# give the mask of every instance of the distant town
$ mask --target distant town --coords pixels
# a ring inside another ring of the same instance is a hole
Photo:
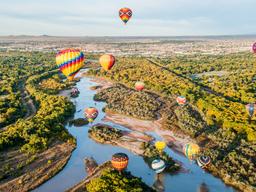
[[[226,54],[246,51],[250,51],[252,45],[256,37],[256,36],[218,36],[196,37],[120,37],[58,37],[44,35],[40,36],[0,36],[0,49],[3,51],[35,51],[48,52],[57,51],[64,48],[78,48],[88,53],[111,53],[117,56],[132,56],[132,55],[148,57],[167,57],[173,55],[205,54]]]

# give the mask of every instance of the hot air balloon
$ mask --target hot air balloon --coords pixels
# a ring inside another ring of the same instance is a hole
[[[191,160],[195,160],[200,151],[200,147],[196,144],[192,143],[188,143],[183,147],[183,151],[184,153],[187,157],[188,158]]]
[[[115,63],[115,57],[112,55],[104,54],[106,55],[102,55],[99,60],[99,62],[101,65],[103,69],[107,71],[111,69]]]
[[[166,166],[165,162],[161,159],[157,159],[153,160],[153,161],[151,165],[152,169],[158,174],[162,172],[166,167]]]
[[[246,107],[247,110],[251,118],[252,118],[255,112],[256,106],[256,104],[250,103],[251,104],[247,104]]]
[[[80,50],[76,49],[67,49],[60,51],[56,56],[56,63],[59,69],[69,80],[73,80],[75,75],[79,72],[79,70],[83,67],[85,58],[84,59],[84,55]]]
[[[204,168],[211,163],[211,160],[209,156],[201,156],[197,158],[197,162],[200,167]]]
[[[118,170],[120,172],[125,169],[127,168],[129,159],[127,155],[124,153],[117,153],[113,155],[112,158],[111,163],[114,169]]]
[[[176,100],[177,102],[180,106],[184,106],[186,103],[187,102],[185,97],[183,96],[178,96]]]
[[[142,91],[144,89],[145,85],[143,82],[138,81],[138,82],[135,83],[135,89],[138,91]]]
[[[132,16],[132,10],[128,8],[121,8],[119,11],[119,16],[124,23],[126,24]]]
[[[88,107],[90,108],[86,108],[84,112],[85,113],[85,117],[87,118],[89,122],[93,122],[95,118],[96,119],[98,115],[98,110],[97,109],[93,107]]]
[[[162,153],[166,146],[166,143],[163,141],[157,141],[155,144],[156,149],[161,153]]]
[[[256,53],[256,42],[255,42],[252,47],[253,54],[254,53]]]

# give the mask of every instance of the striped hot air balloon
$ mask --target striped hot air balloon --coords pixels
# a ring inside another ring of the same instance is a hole
[[[104,54],[106,55],[102,55],[99,60],[99,62],[101,65],[103,69],[107,71],[111,69],[115,63],[115,58],[114,56],[109,54]]]
[[[112,158],[111,163],[114,169],[118,170],[120,172],[125,169],[127,168],[129,160],[128,156],[124,153],[117,153],[113,155]]]
[[[86,108],[84,112],[85,116],[88,120],[90,122],[92,122],[97,118],[98,114],[98,110],[97,109],[93,107],[88,107],[90,108]]]
[[[121,8],[119,11],[119,16],[124,23],[126,24],[132,16],[132,10],[128,8]]]
[[[248,105],[247,103],[246,108],[251,118],[253,117],[255,112],[256,106],[256,104],[252,103],[249,104]]]
[[[166,143],[163,141],[157,141],[155,144],[156,149],[161,153],[162,153],[166,146]]]
[[[256,53],[256,42],[255,42],[252,47],[253,54],[254,53]]]
[[[166,166],[165,162],[161,159],[155,159],[151,164],[152,169],[158,174],[162,172],[163,172],[166,167]]]
[[[204,168],[211,163],[211,158],[208,156],[201,156],[197,158],[197,162],[200,167]]]
[[[142,91],[143,90],[145,86],[144,82],[141,82],[139,81],[135,83],[135,89],[138,91]]]
[[[200,151],[200,147],[196,144],[192,143],[188,143],[183,147],[183,151],[187,158],[189,158],[191,160],[195,160]]]
[[[187,102],[185,97],[183,96],[178,96],[176,99],[176,100],[178,104],[178,105],[183,106],[187,103],[185,102]]]
[[[67,49],[60,51],[56,56],[56,63],[59,69],[69,80],[73,80],[75,75],[79,72],[79,70],[83,67],[85,58],[84,59],[84,55],[80,50],[76,49]]]

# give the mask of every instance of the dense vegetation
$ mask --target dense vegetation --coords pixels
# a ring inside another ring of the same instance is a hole
[[[152,143],[148,142],[143,142],[141,146],[141,147],[144,151],[144,153],[143,155],[146,162],[148,162],[148,163],[151,168],[151,165],[152,161],[159,157],[166,162],[166,167],[165,171],[170,172],[176,171],[180,169],[180,166],[177,164],[175,162],[168,154],[164,152],[160,153],[159,152]]]
[[[190,78],[191,73],[204,72],[200,69],[209,70],[233,70],[232,72],[240,73],[246,76],[245,70],[252,70],[255,75],[256,65],[255,58],[244,53],[242,53],[235,57],[233,55],[213,56],[194,56],[194,61],[188,55],[187,60],[191,61],[189,67],[186,68],[186,72],[181,72],[183,68],[183,60],[185,60],[186,56],[179,58],[165,60],[165,64],[159,63],[155,63],[142,58],[119,58],[117,63],[110,72],[95,70],[88,71],[90,75],[103,76],[115,81],[123,83],[130,87],[134,87],[134,83],[139,80],[145,82],[147,89],[157,93],[173,101],[177,95],[185,95],[190,104],[186,107],[182,108],[178,107],[174,112],[179,120],[179,126],[196,138],[203,136],[207,138],[205,144],[205,153],[211,156],[216,173],[222,177],[229,176],[229,182],[240,188],[252,187],[256,187],[256,174],[255,170],[256,164],[256,121],[254,116],[251,122],[248,121],[248,114],[243,103],[255,101],[255,95],[250,94],[253,92],[251,81],[239,81],[230,77],[229,82],[234,84],[242,90],[242,87],[246,88],[243,97],[249,99],[235,98],[226,91],[227,87],[219,89],[214,89],[203,84],[196,79]],[[206,67],[212,65],[211,61],[218,59],[215,64],[219,66],[226,66],[222,69],[215,67],[215,69]],[[171,127],[166,120],[165,127]],[[202,63],[201,58],[208,58]],[[169,124],[173,120],[169,117]],[[250,75],[244,78],[250,79]],[[197,118],[193,118],[195,112]],[[241,73],[240,69],[244,72]]]
[[[94,96],[94,100],[99,101],[106,101],[107,103],[106,110],[114,111],[123,114],[139,118],[140,119],[149,119],[149,120],[158,118],[157,117],[157,113],[160,108],[161,104],[161,102],[157,101],[155,96],[154,95],[145,93],[146,92],[139,92],[132,89],[129,89],[120,84],[118,84],[113,87],[108,88],[101,91]]]
[[[36,52],[31,53],[21,52],[0,52],[0,64],[1,68],[0,73],[0,128],[12,123],[26,114],[26,109],[24,106],[24,101],[22,101],[22,95],[24,91],[24,81],[30,76],[35,74],[39,74],[46,71],[53,69],[55,67],[52,65],[53,59],[53,54],[48,54]]]
[[[107,142],[118,140],[121,136],[122,138],[122,132],[119,130],[106,125],[100,124],[93,126],[88,130],[89,136],[97,140],[97,141],[102,143]]]
[[[119,174],[118,171],[110,170],[106,170],[100,175],[102,176],[92,179],[86,186],[86,190],[89,192],[153,192],[154,190],[148,186],[144,183],[143,183],[141,179],[136,177],[132,176],[130,172],[123,171],[122,174]]]
[[[56,85],[61,80],[55,75],[59,72],[55,71],[44,72],[54,68],[52,58],[54,58],[51,54],[33,53],[13,53],[8,56],[2,53],[0,61],[6,65],[4,67],[7,71],[1,72],[1,78],[6,79],[11,78],[17,81],[20,79],[24,78],[25,89],[33,99],[36,106],[39,106],[36,115],[28,119],[18,119],[15,117],[16,122],[10,125],[3,131],[0,130],[0,151],[5,150],[11,147],[18,147],[23,151],[30,153],[34,153],[40,150],[47,148],[51,142],[52,138],[58,138],[62,140],[68,140],[74,142],[62,124],[68,116],[70,116],[74,111],[74,105],[64,97],[49,94],[57,91],[63,88],[63,85],[55,86],[56,90],[52,88],[48,89],[46,85],[48,81],[56,81]],[[64,83],[64,86],[69,86]],[[5,81],[2,79],[1,83]],[[4,86],[9,87],[5,84]],[[37,85],[41,84],[41,86]]]

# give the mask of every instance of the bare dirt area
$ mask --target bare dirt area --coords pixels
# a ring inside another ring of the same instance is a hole
[[[106,122],[112,122],[126,127],[134,131],[145,134],[145,132],[154,132],[161,136],[166,143],[175,150],[182,153],[183,147],[188,142],[192,141],[192,139],[188,136],[179,132],[168,130],[163,129],[161,123],[162,119],[161,119],[154,121],[142,120],[131,117],[126,116],[124,115],[112,113],[106,113],[106,117],[103,120]],[[140,139],[139,135],[137,135],[137,139]]]
[[[70,157],[73,150],[76,147],[66,142],[57,141],[52,144],[49,149],[41,153],[33,155],[22,153],[18,150],[13,150],[4,152],[0,154],[1,166],[1,170],[4,174],[9,173],[0,181],[0,192],[18,192],[16,191],[23,192],[31,190],[35,188],[49,179],[62,169],[66,164]]]

